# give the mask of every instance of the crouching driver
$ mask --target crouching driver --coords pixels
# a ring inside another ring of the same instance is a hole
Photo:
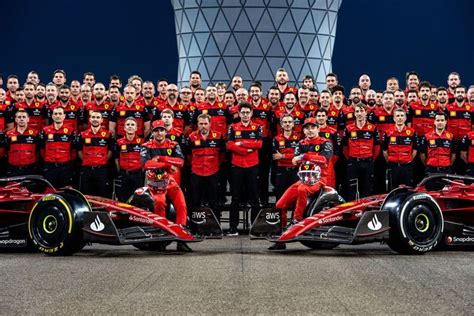
[[[292,225],[302,220],[307,203],[309,197],[319,191],[327,182],[327,166],[333,154],[333,149],[331,141],[318,136],[319,132],[319,128],[315,118],[307,118],[303,125],[303,131],[306,137],[299,142],[295,150],[294,157],[292,161],[295,165],[300,164],[300,170],[298,174],[300,180],[289,187],[280,199],[276,203],[275,207],[280,210],[280,215],[282,228],[285,229],[287,222],[287,212],[290,207],[295,207],[293,216]],[[276,243],[268,249],[273,250],[286,249],[285,243]]]

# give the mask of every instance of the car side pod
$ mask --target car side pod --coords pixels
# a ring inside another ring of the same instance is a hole
[[[252,224],[249,234],[251,239],[266,239],[281,235],[282,231],[280,214],[279,210],[274,209],[270,208],[262,208],[256,218]]]
[[[401,254],[423,254],[436,248],[439,244],[442,238],[444,230],[444,218],[440,207],[432,196],[428,194],[409,190],[400,190],[399,192],[395,192],[386,198],[382,206],[382,211],[388,212],[389,216],[390,233],[387,243],[391,248]]]

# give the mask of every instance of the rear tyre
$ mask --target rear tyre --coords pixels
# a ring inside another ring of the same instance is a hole
[[[388,244],[392,249],[402,254],[423,254],[432,250],[439,245],[443,235],[444,225],[443,215],[441,209],[432,197],[424,193],[415,193],[407,196],[397,208],[389,209],[389,216],[391,229]]]
[[[334,248],[338,246],[340,244],[334,243],[327,243],[315,241],[300,241],[300,243],[307,247],[312,249],[315,250],[329,250]]]
[[[65,194],[50,194],[45,196],[36,203],[30,214],[28,225],[29,234],[35,248],[44,253],[57,256],[70,255],[82,249],[85,244],[82,237],[82,212],[90,210],[85,202],[76,197]]]

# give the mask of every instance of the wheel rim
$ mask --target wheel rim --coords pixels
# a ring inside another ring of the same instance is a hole
[[[43,210],[36,216],[34,223],[33,233],[36,241],[42,246],[47,248],[54,247],[58,245],[63,241],[64,235],[67,231],[67,226],[68,224],[65,216],[60,207],[51,204],[49,205],[45,205]]]
[[[427,244],[433,241],[437,234],[439,224],[438,220],[428,206],[421,204],[415,206],[408,215],[407,220],[407,233],[411,239],[417,243],[422,244]]]

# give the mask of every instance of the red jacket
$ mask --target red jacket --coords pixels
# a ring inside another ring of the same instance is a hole
[[[253,167],[259,163],[258,155],[258,151],[262,146],[262,127],[252,122],[245,126],[240,122],[232,125],[229,127],[227,149],[232,152],[232,164],[239,167],[246,168]],[[242,142],[241,146],[236,145],[237,142]]]
[[[76,134],[73,128],[67,127],[63,125],[61,128],[57,129],[52,124],[43,128],[42,132],[40,134],[41,145],[41,149],[42,156],[45,162],[52,163],[64,163],[71,162],[75,157],[74,152],[74,148],[76,140]]]
[[[376,109],[370,113],[368,117],[368,121],[376,125],[379,132],[379,139],[382,139],[383,135],[390,129],[392,128],[394,124],[393,109],[392,109],[391,113],[387,112],[383,107],[376,107]]]
[[[48,117],[47,108],[45,104],[38,101],[34,101],[29,105],[25,102],[19,102],[15,103],[11,116],[13,122],[15,117],[16,112],[20,109],[24,109],[28,113],[29,119],[28,125],[29,127],[38,131],[41,131],[44,126],[44,122]],[[57,102],[52,104],[58,104]]]
[[[63,107],[65,113],[64,126],[75,131],[77,133],[79,130],[79,122],[82,120],[83,116],[83,108],[76,104],[72,103],[69,101],[65,108],[59,102],[52,105],[48,110],[48,116],[51,121],[53,110],[57,107]]]
[[[273,154],[278,152],[285,156],[281,159],[277,160],[277,165],[283,167],[294,167],[292,160],[293,159],[295,150],[299,142],[300,138],[299,134],[292,133],[291,137],[285,138],[283,133],[276,136],[273,140]]]
[[[136,119],[137,123],[137,135],[144,137],[144,123],[149,121],[149,116],[148,111],[145,106],[141,103],[136,103],[130,107],[124,103],[119,103],[112,111],[110,115],[110,122],[114,122],[117,123],[115,132],[118,137],[121,137],[125,135],[125,129],[124,131],[125,121],[128,117],[132,117]]]
[[[88,128],[90,128],[89,115],[89,111],[93,110],[101,112],[103,121],[101,125],[103,129],[109,130],[109,122],[113,108],[113,105],[108,101],[106,100],[99,104],[95,101],[91,101],[86,104],[85,109],[84,119],[87,123]]]
[[[474,131],[472,131],[463,137],[461,144],[461,151],[466,151],[467,153],[467,159],[469,164],[474,164]]]
[[[142,166],[146,169],[150,168],[154,168],[154,162],[162,162],[170,166],[174,166],[180,169],[184,164],[184,157],[180,147],[178,143],[167,139],[160,143],[153,139],[151,139],[142,146],[141,152],[141,156]],[[180,173],[179,169],[175,173],[169,172],[179,184],[180,182]]]
[[[101,128],[97,133],[93,133],[92,129],[89,128],[81,133],[79,138],[78,145],[78,151],[82,151],[83,158],[82,165],[91,167],[104,166],[107,164],[107,156],[109,150],[110,152],[113,148],[113,140],[110,133],[108,129]]]
[[[38,131],[34,129],[28,128],[22,133],[19,133],[16,128],[9,130],[6,134],[6,150],[8,157],[8,163],[13,166],[22,167],[31,165],[37,162],[37,153],[38,149],[37,145],[39,141],[39,136]]]
[[[189,111],[187,106],[181,103],[178,103],[173,106],[166,102],[161,105],[155,109],[153,116],[153,121],[160,119],[160,115],[163,110],[168,109],[172,110],[174,115],[173,122],[173,128],[180,130],[182,134],[186,126],[187,126],[192,124]]]
[[[222,154],[225,152],[225,142],[221,133],[211,130],[205,140],[198,130],[190,134],[187,140],[187,147],[191,155],[191,172],[200,176],[210,176],[218,172]]]
[[[366,122],[364,126],[359,129],[356,124],[349,124],[344,131],[343,140],[342,140],[344,155],[348,158],[355,158],[364,159],[371,158],[374,160],[378,157],[380,150],[378,131],[375,125],[370,123]]]
[[[227,107],[225,103],[216,100],[212,105],[207,102],[201,103],[196,105],[194,110],[193,117],[194,123],[197,124],[197,117],[201,114],[207,114],[211,116],[211,125],[212,129],[219,132],[223,135],[225,135],[227,131],[227,124],[229,120],[229,115]]]
[[[290,114],[293,117],[294,121],[294,131],[297,133],[302,134],[302,126],[304,122],[305,118],[305,114],[296,104],[290,113],[287,112],[286,107],[280,108],[278,108],[274,110],[274,120],[276,124],[277,128],[277,134],[281,134],[283,132],[279,123],[282,115],[286,113]]]
[[[398,163],[402,163],[404,164],[412,162],[412,158],[413,150],[418,150],[418,138],[416,133],[414,129],[406,126],[399,133],[395,126],[391,126],[393,127],[386,132],[383,137],[382,144],[382,150],[387,151],[388,157],[388,162]]]
[[[451,163],[451,155],[454,151],[454,136],[452,133],[445,131],[440,135],[435,133],[437,132],[433,131],[428,133],[423,137],[421,141],[420,147],[421,152],[426,153],[426,165],[430,167],[450,167]]]
[[[321,166],[322,173],[321,178],[324,179],[324,183],[326,183],[328,174],[328,166],[331,159],[333,155],[333,150],[332,143],[326,139],[320,137],[316,137],[312,139],[306,138],[300,141],[297,146],[295,150],[295,157],[303,154],[303,161],[309,161],[317,164]]]
[[[448,125],[447,130],[453,134],[455,140],[460,140],[469,132],[470,132],[474,123],[474,109],[471,104],[465,103],[460,107],[455,103],[449,104],[446,109],[448,116]]]
[[[260,104],[256,108],[254,104],[253,107],[252,122],[256,123],[262,127],[262,135],[264,138],[268,137],[270,125],[271,117],[272,114],[271,107],[268,103],[268,102],[261,99]]]
[[[136,135],[132,140],[129,140],[125,137],[119,139],[116,143],[114,151],[114,155],[115,159],[118,159],[119,164],[119,168],[122,170],[131,171],[142,170],[141,155],[141,148],[144,140]]]
[[[433,131],[434,127],[434,120],[436,115],[439,111],[439,107],[438,104],[430,102],[427,106],[423,106],[420,101],[416,102],[412,102],[408,109],[407,118],[407,122],[411,122],[411,127],[414,128],[418,136],[418,137],[422,137],[427,133]]]

